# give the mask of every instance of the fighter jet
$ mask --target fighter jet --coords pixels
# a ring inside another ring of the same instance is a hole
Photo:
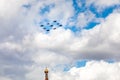
[[[61,27],[63,25],[60,24],[59,26]]]
[[[40,25],[42,27],[45,25]]]
[[[58,26],[60,23],[57,23]]]
[[[47,30],[45,31],[49,31],[51,30]]]
[[[50,27],[53,27],[53,25],[50,25]]]
[[[46,30],[45,26],[43,29]]]
[[[50,23],[47,23],[48,26]]]
[[[56,28],[53,28],[54,31]]]
[[[59,27],[60,27],[64,26],[56,20],[55,21],[54,19],[52,23],[48,22],[47,22],[44,24],[46,25],[42,24],[39,26],[43,28],[41,29],[43,29],[47,32],[49,32],[51,29],[55,30]],[[57,27],[54,27],[55,26]]]
[[[53,22],[57,22],[55,19]]]

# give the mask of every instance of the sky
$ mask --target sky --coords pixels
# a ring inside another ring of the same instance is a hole
[[[44,80],[44,70],[47,66],[49,70],[49,80],[107,80],[120,80],[120,22],[120,0],[0,0],[0,80]],[[47,24],[53,25],[53,29]],[[57,23],[61,24],[62,26],[57,25]],[[44,30],[46,29],[49,29],[49,31]],[[54,21],[58,21],[55,24]],[[44,29],[41,25],[44,25]]]

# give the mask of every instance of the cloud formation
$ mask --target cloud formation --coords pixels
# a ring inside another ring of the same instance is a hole
[[[118,0],[113,0],[115,1],[111,0],[108,1],[100,0],[95,1],[97,0],[90,0],[86,2],[87,6],[94,5],[98,10],[96,11],[102,11],[106,8],[111,7],[118,5],[120,5],[120,1]]]
[[[97,62],[99,61],[90,61],[89,63],[88,61],[85,67],[77,68],[75,68],[75,67],[70,70],[69,73],[70,73],[69,78],[71,75],[74,79],[75,80],[79,80],[77,79],[84,80],[92,80],[90,79],[95,80],[103,80],[101,79],[108,80],[115,80],[113,79],[118,80],[120,79],[119,75],[120,73],[120,63],[107,63],[103,61]],[[72,78],[69,79],[74,80]]]
[[[102,7],[104,4],[104,7],[109,7],[113,5],[118,5],[120,2],[117,0],[113,1],[109,0],[106,6],[105,4],[106,2],[102,0],[94,1],[95,0],[86,1],[85,4],[88,5],[85,11],[76,13],[77,10],[75,6],[82,7],[82,2],[79,2],[80,5],[74,4],[72,0],[59,0],[61,1],[55,0],[28,0],[24,1],[24,0],[20,1],[10,0],[9,1],[5,0],[0,0],[0,79],[3,80],[35,80],[43,79],[44,75],[42,71],[44,67],[48,66],[52,72],[50,74],[50,78],[54,80],[55,78],[60,80],[65,79],[77,79],[77,75],[80,80],[91,79],[96,80],[102,79],[107,80],[108,76],[112,75],[112,73],[117,75],[110,77],[110,80],[115,80],[113,79],[119,80],[118,73],[120,67],[119,62],[111,64],[106,62],[100,62],[92,61],[87,63],[85,67],[81,68],[74,68],[74,66],[70,66],[71,69],[67,72],[63,71],[66,65],[72,65],[78,60],[86,59],[89,60],[93,59],[96,60],[107,60],[111,59],[119,61],[120,57],[119,49],[120,45],[120,27],[119,29],[120,14],[119,9],[115,10],[105,18],[97,18],[95,13],[89,10],[89,5],[94,4],[96,8],[97,6]],[[40,23],[49,22],[53,20],[57,20],[63,24],[63,27],[52,30],[48,33],[39,27]],[[99,24],[89,29],[84,28],[91,22],[98,22]],[[75,32],[70,28],[75,27],[75,29],[80,29]],[[94,71],[93,75],[90,76],[88,75]],[[95,68],[100,68],[100,72],[98,69]],[[105,73],[104,70],[108,70]],[[71,75],[73,77],[67,77]],[[107,75],[102,75],[104,73]],[[104,76],[100,78],[100,76]]]

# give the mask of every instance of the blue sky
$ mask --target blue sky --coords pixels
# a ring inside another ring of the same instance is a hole
[[[52,80],[64,80],[62,79],[71,80],[79,80],[77,79],[84,80],[120,80],[120,50],[119,51],[120,45],[120,23],[119,25],[120,17],[120,0],[106,0],[108,1],[102,0],[22,0],[18,1],[14,0],[0,0],[0,40],[0,80],[44,80],[44,74],[43,72],[45,67],[48,67],[50,72],[48,77]]]
[[[76,22],[76,20],[80,13],[83,13],[87,11],[91,11],[95,16],[97,19],[102,18],[104,19],[105,18],[115,10],[113,9],[119,8],[119,4],[115,5],[112,5],[108,7],[106,7],[100,11],[98,11],[96,6],[92,4],[88,6],[86,4],[86,0],[72,0],[72,5],[74,9],[74,15],[73,15],[68,19],[70,19],[75,22]],[[40,9],[40,15],[42,15],[49,14],[50,10],[55,7],[55,4],[51,4],[49,5],[45,5],[41,8]],[[94,27],[98,24],[100,23],[100,22],[92,20],[87,23],[86,24],[83,29],[90,29]],[[82,29],[76,28],[76,25],[74,25],[70,26],[66,24],[64,27],[67,29],[68,27],[71,31],[75,32],[80,30]],[[28,9],[32,6],[29,4],[25,4],[27,5],[24,5],[22,6]],[[41,22],[46,22],[46,23],[52,20],[48,20],[50,19],[46,17],[44,21]],[[78,5],[81,4],[81,6]]]
[[[112,5],[108,7],[106,7],[100,11],[98,11],[96,6],[92,4],[88,6],[86,5],[86,1],[84,0],[75,0],[77,1],[73,0],[72,3],[72,5],[74,9],[74,16],[73,14],[70,18],[69,16],[70,21],[71,19],[75,24],[74,25],[68,25],[67,23],[63,26],[65,29],[69,29],[74,32],[82,31],[81,30],[81,28],[80,28],[75,25],[76,24],[76,21],[76,20],[80,13],[83,13],[87,11],[91,11],[95,16],[96,19],[103,18],[104,19],[105,18],[115,10],[113,9],[119,8],[119,4],[115,5]],[[49,5],[44,5],[41,9],[40,7],[39,14],[40,15],[42,15],[40,16],[47,14],[49,14],[50,10],[55,7],[55,4],[51,4]],[[88,22],[87,21],[86,25],[83,25],[82,28],[83,29],[90,29],[94,27],[100,23],[99,21],[92,20]],[[41,24],[46,22],[47,23],[53,21],[51,20],[50,19],[46,17],[44,20],[40,21]],[[30,9],[32,5],[33,4],[24,4],[23,7],[27,9]],[[81,4],[81,6],[78,5]],[[48,29],[50,28],[48,27],[47,27]],[[37,24],[39,23],[34,23]]]

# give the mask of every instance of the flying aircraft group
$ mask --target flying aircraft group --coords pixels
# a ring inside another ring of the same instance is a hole
[[[49,32],[52,28],[54,30],[58,28],[58,27],[62,27],[63,25],[56,20],[52,21],[52,23],[47,22],[46,24],[41,24],[40,27],[46,31]]]

